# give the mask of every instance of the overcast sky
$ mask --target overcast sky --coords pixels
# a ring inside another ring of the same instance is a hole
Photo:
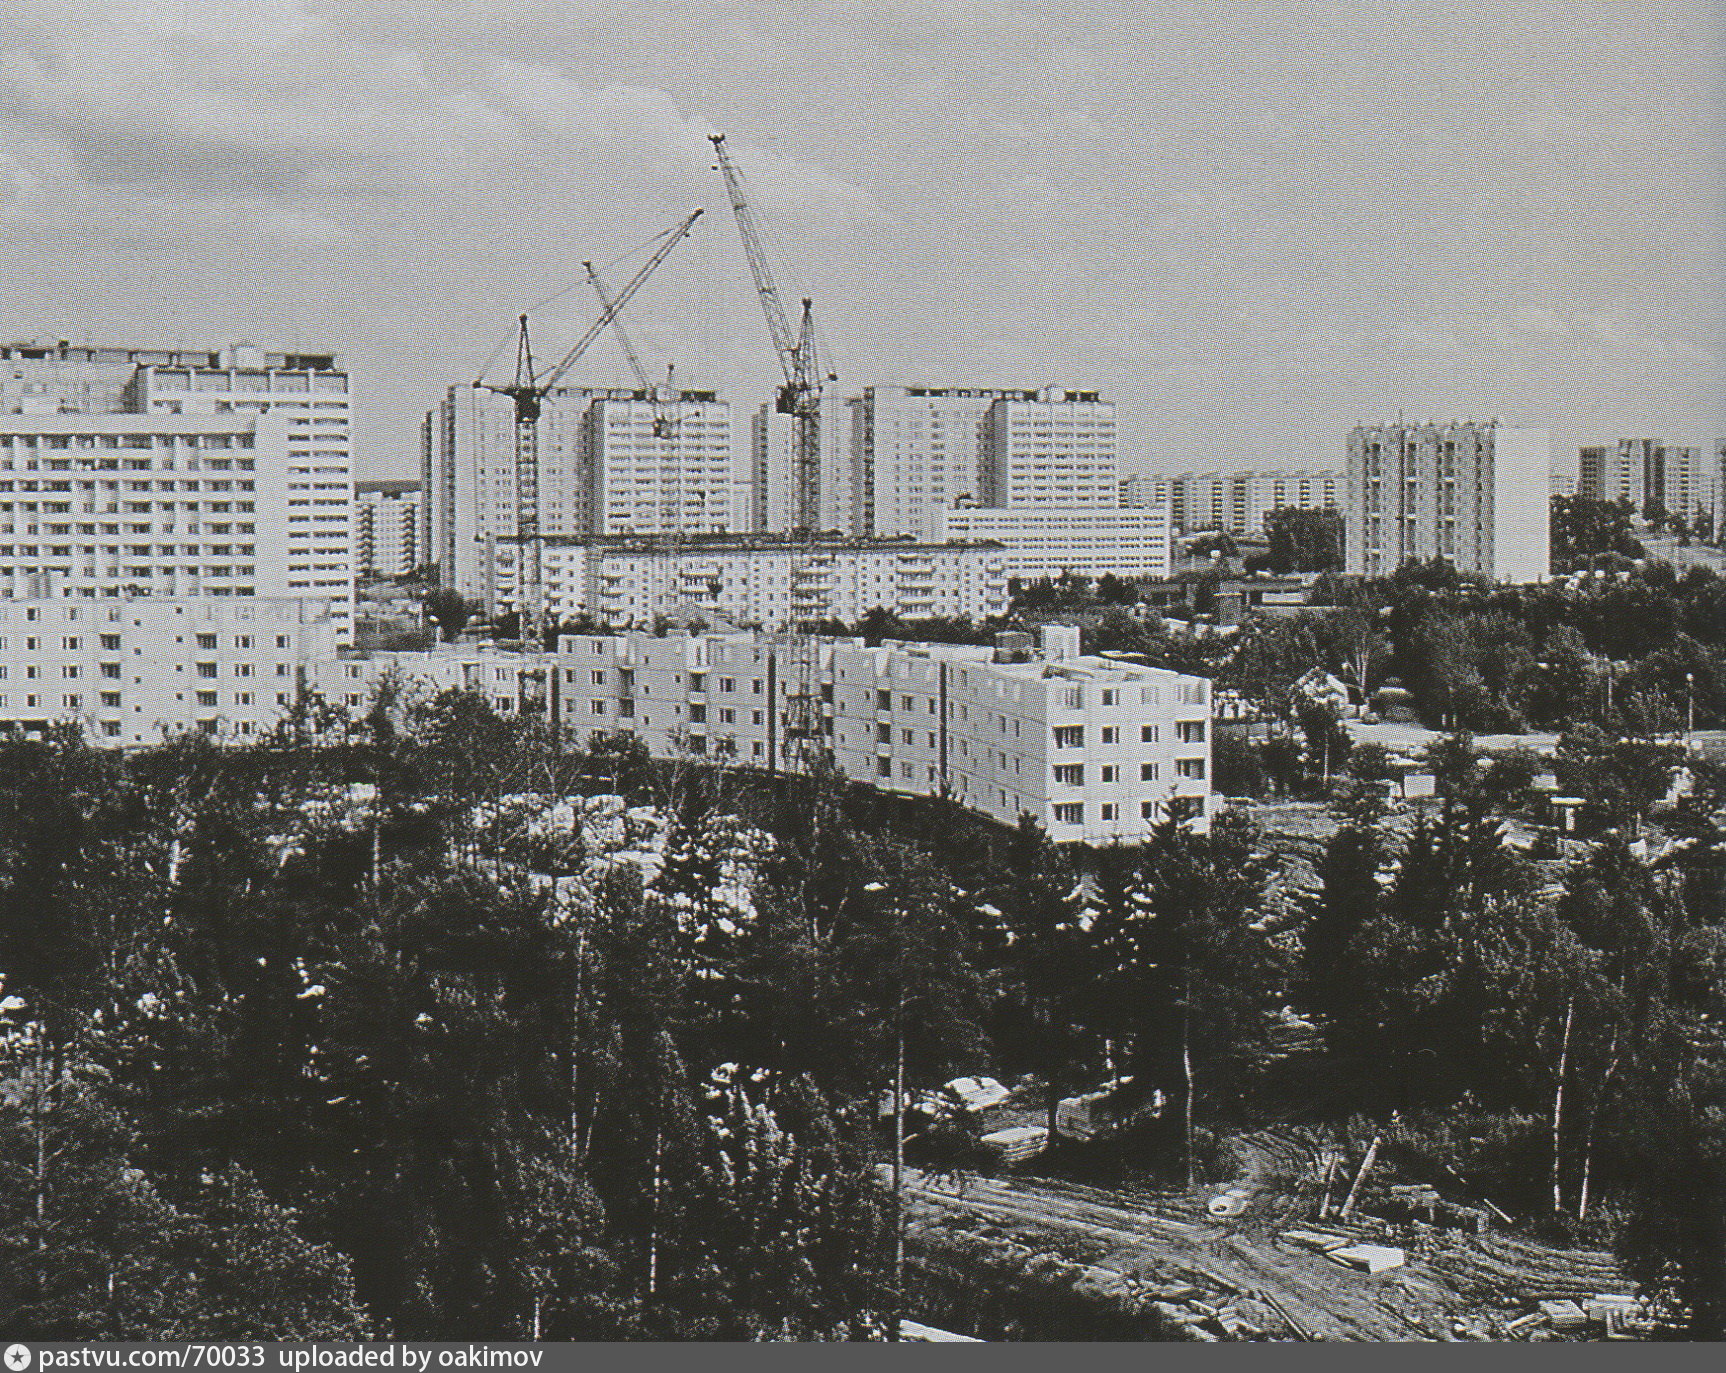
[[[1494,415],[1551,428],[1558,464],[1582,441],[1636,433],[1702,442],[1726,433],[1726,19],[1717,0],[1453,0],[1181,0],[1047,5],[975,0],[647,3],[526,0],[5,0],[0,28],[0,331],[10,338],[212,346],[235,339],[340,351],[357,378],[359,476],[412,475],[418,418],[448,383],[471,379],[518,312],[579,282],[583,258],[612,263],[700,203],[710,212],[640,296],[632,318],[649,366],[727,393],[740,414],[766,395],[776,370],[705,134],[721,128],[752,183],[786,297],[810,292],[846,392],[877,383],[1098,386],[1120,403],[1126,468],[1338,463],[1348,426],[1381,419]],[[572,342],[595,308],[581,287],[544,309],[541,355]],[[570,379],[623,383],[622,359],[608,339]]]

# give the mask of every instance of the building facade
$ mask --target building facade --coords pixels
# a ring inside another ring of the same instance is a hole
[[[356,481],[354,511],[356,576],[371,580],[406,576],[420,565],[421,488],[418,482],[396,480]]]
[[[1620,438],[1615,445],[1588,445],[1579,449],[1577,492],[1584,498],[1610,502],[1627,501],[1642,513],[1654,508],[1690,519],[1710,508],[1709,486],[1700,448],[1671,444],[1663,440]]]
[[[749,496],[750,504],[748,531],[767,534],[788,532],[795,525],[795,470],[793,417],[779,412],[772,403],[763,403],[751,416]],[[830,390],[822,395],[819,418],[819,463],[817,479],[818,531],[848,536],[862,534],[863,474],[854,456],[852,408],[857,404]]]
[[[1522,583],[1542,580],[1549,574],[1550,438],[1546,430],[1506,426],[1496,420],[1358,427],[1349,433],[1344,557],[1350,574],[1386,576],[1407,561],[1446,560],[1458,569],[1500,581]]]
[[[0,599],[0,727],[39,733],[59,721],[81,723],[92,742],[121,747],[151,746],[188,729],[237,740],[267,733],[301,698],[309,665],[337,659],[337,626],[326,601],[296,598],[214,597],[168,600],[149,595],[114,599]]]
[[[729,406],[709,392],[683,391],[673,398],[627,389],[557,388],[544,398],[538,425],[539,533],[549,540],[635,533],[707,534],[730,531],[734,517],[734,457]],[[510,399],[471,385],[451,386],[422,428],[422,484],[427,496],[422,528],[429,560],[438,563],[443,584],[479,601],[488,596],[486,570],[495,560],[490,545],[511,543],[518,535],[514,404]]]
[[[995,505],[1113,506],[1118,502],[1117,437],[1113,404],[1093,392],[1051,387],[1035,390],[882,386],[869,388],[852,405],[852,430],[860,516],[858,532],[890,537],[918,534],[928,507],[972,503]]]
[[[941,617],[983,619],[1004,614],[1009,600],[1004,550],[988,543],[931,544],[902,541],[820,540],[794,554],[786,539],[739,537],[721,540],[647,541],[625,539],[546,544],[542,552],[542,588],[548,615],[559,621],[585,613],[616,626],[647,626],[663,615],[689,613],[781,630],[794,623],[830,619],[853,623],[877,607],[911,619]],[[488,609],[493,614],[516,609],[516,557],[513,545],[497,544]]]
[[[1168,577],[1171,568],[1172,542],[1167,506],[1136,509],[1099,507],[931,508],[925,513],[925,537],[933,543],[952,541],[986,541],[1000,546],[1008,577],[1024,580],[1058,577],[1065,573],[1095,577],[1108,573],[1123,577]]]
[[[351,638],[353,597],[351,383],[333,354],[276,354],[246,343],[214,351],[163,350],[13,344],[0,349],[0,408],[8,412],[16,496],[30,495],[19,484],[35,469],[72,501],[14,501],[13,574],[40,558],[68,595],[118,594],[129,585],[168,595],[290,595],[326,599],[343,643]],[[108,451],[120,466],[108,469],[101,454]],[[210,456],[193,459],[192,450],[206,447]],[[76,506],[50,512],[44,504]],[[28,538],[33,523],[43,540]],[[30,520],[30,515],[75,517]]]
[[[1309,471],[1214,473],[1188,472],[1169,475],[1139,474],[1120,482],[1120,504],[1133,509],[1167,504],[1174,533],[1182,535],[1215,529],[1239,538],[1261,534],[1266,515],[1280,507],[1304,510],[1339,509],[1346,484],[1342,472],[1315,470]]]

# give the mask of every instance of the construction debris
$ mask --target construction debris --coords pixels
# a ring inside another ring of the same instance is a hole
[[[1045,1126],[1021,1126],[999,1130],[981,1136],[979,1143],[984,1147],[998,1154],[1004,1161],[1012,1163],[1024,1161],[1042,1153],[1047,1146],[1049,1132]]]
[[[1342,1266],[1374,1274],[1402,1266],[1406,1261],[1405,1251],[1399,1247],[1364,1244],[1358,1244],[1327,1250],[1325,1255],[1333,1262]]]
[[[975,1114],[1003,1104],[1013,1094],[997,1080],[987,1077],[965,1077],[955,1079],[945,1084],[943,1090],[956,1099],[962,1110]]]
[[[1302,1229],[1292,1229],[1281,1232],[1278,1238],[1286,1242],[1321,1253],[1345,1247],[1351,1243],[1347,1237],[1335,1234]]]
[[[1232,1188],[1211,1198],[1207,1206],[1208,1215],[1219,1219],[1236,1217],[1244,1213],[1253,1194],[1244,1188]]]
[[[1588,1323],[1586,1312],[1573,1301],[1566,1299],[1540,1301],[1540,1312],[1555,1331],[1564,1332],[1582,1330]]]

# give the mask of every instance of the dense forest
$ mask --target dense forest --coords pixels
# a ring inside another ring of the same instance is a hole
[[[87,749],[76,737],[0,741],[0,1320],[19,1337],[883,1338],[900,1311],[883,1091],[982,1071],[1071,1093],[1120,1070],[1168,1103],[1131,1141],[1136,1180],[1182,1185],[1217,1131],[1268,1120],[1383,1120],[1415,1167],[1425,1156],[1545,1226],[1594,1228],[1636,1267],[1674,1334],[1720,1334],[1726,1238],[1726,864],[1712,772],[1662,825],[1679,839],[1654,864],[1611,835],[1571,862],[1541,863],[1506,846],[1492,787],[1463,760],[1445,770],[1445,799],[1398,840],[1361,801],[1323,851],[1314,886],[1288,883],[1275,847],[1244,813],[1224,812],[1207,835],[1165,825],[1138,849],[1063,853],[1030,823],[1005,833],[943,802],[883,797],[826,776],[788,780],[651,763],[627,737],[574,741],[456,694],[410,704],[385,696],[364,722],[313,711],[245,750],[185,737],[132,757]]]

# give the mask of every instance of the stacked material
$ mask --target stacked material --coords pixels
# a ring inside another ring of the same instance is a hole
[[[1012,1163],[1020,1162],[1036,1156],[1045,1150],[1048,1140],[1048,1132],[1045,1126],[1022,1126],[999,1130],[982,1136],[979,1142],[985,1147],[998,1154],[1004,1161]]]

